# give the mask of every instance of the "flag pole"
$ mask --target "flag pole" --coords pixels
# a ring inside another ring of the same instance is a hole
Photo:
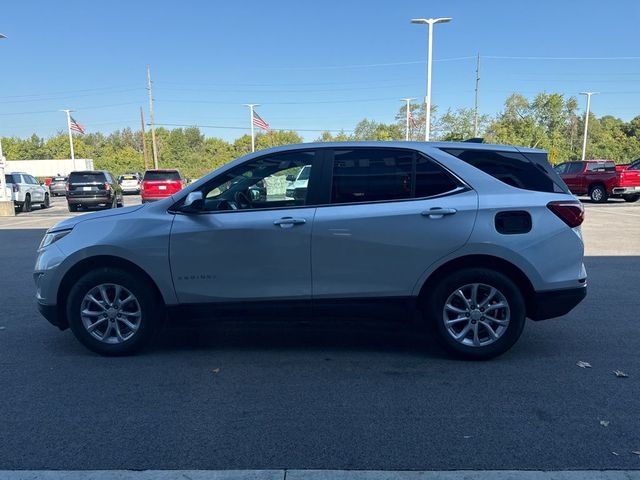
[[[255,133],[253,119],[254,121],[254,108],[255,106],[259,106],[259,104],[246,104],[244,105],[249,107],[250,115],[251,140],[251,151],[255,153]]]
[[[60,111],[62,111],[66,113],[67,118],[68,136],[69,136],[70,150],[71,158],[74,171],[76,167],[75,162],[73,139],[71,128],[71,124],[70,115],[71,110],[67,109],[64,109]]]

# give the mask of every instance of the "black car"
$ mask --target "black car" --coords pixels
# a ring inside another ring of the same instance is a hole
[[[107,171],[102,170],[100,171],[77,171],[71,172],[68,178],[68,184],[67,199],[69,211],[73,212],[82,207],[91,207],[114,208],[123,206],[123,196],[121,187],[114,179],[112,175]]]

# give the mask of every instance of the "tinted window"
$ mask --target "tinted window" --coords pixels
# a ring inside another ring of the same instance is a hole
[[[454,190],[459,186],[445,170],[434,162],[420,155],[416,158],[416,178],[415,197],[428,197],[437,195]]]
[[[72,172],[69,177],[69,184],[84,183],[105,183],[106,180],[103,172]]]
[[[177,181],[181,180],[181,177],[179,171],[147,171],[144,175],[144,181]]]
[[[64,182],[66,181],[66,177],[55,177],[52,179],[52,183],[57,182]]]
[[[554,166],[554,170],[559,174],[563,174],[566,173],[567,169],[569,166],[569,164],[567,163],[564,163]]]
[[[5,182],[8,183],[17,183],[14,179],[14,175],[10,174],[5,174]]]
[[[351,150],[336,150],[334,160],[332,194],[332,203],[345,203],[403,199],[411,198],[411,179],[414,154],[409,151],[382,149],[355,149]]]
[[[615,171],[615,162],[590,162],[587,166],[587,171],[598,172],[604,172],[602,171],[610,172]]]
[[[574,174],[581,173],[583,168],[583,164],[579,162],[573,162],[568,165],[566,173],[569,174]]]
[[[518,152],[513,152],[477,149],[446,149],[442,150],[468,163],[508,185],[521,189],[545,192],[568,192],[566,186],[549,164],[545,154],[530,153],[526,156]]]

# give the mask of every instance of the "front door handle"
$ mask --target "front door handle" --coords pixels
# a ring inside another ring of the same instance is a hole
[[[284,217],[279,219],[278,219],[273,222],[274,225],[283,227],[284,228],[290,227],[295,225],[304,224],[306,223],[306,219],[302,218]]]
[[[445,216],[456,214],[457,210],[452,208],[445,208],[435,207],[428,210],[422,211],[420,215],[435,219],[443,218]]]

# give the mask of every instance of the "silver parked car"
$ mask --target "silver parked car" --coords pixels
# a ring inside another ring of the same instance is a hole
[[[526,318],[538,320],[565,315],[587,295],[580,226],[584,209],[549,165],[543,150],[471,143],[349,142],[293,145],[256,152],[228,164],[168,198],[155,203],[70,218],[49,229],[40,246],[34,274],[40,311],[52,323],[62,329],[69,327],[83,344],[100,354],[113,355],[135,352],[148,343],[166,315],[217,318],[237,307],[263,314],[273,306],[281,317],[286,312],[321,313],[330,307],[332,315],[384,315],[391,319],[402,319],[417,308],[446,350],[467,358],[488,358],[506,352],[522,334]],[[306,194],[290,198],[270,188],[262,198],[249,194],[258,182],[286,185],[286,180],[274,178],[308,165],[310,169]]]
[[[29,174],[22,172],[14,172],[9,174],[5,174],[5,179],[7,191],[11,191],[13,201],[16,208],[23,212],[27,212],[31,211],[34,205],[39,205],[42,209],[50,207],[50,194],[48,188],[40,184],[36,178]]]

